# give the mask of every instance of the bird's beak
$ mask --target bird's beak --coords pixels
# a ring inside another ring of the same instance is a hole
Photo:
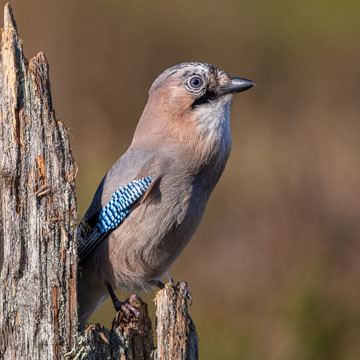
[[[247,90],[256,85],[253,81],[244,78],[232,77],[230,83],[226,85],[216,87],[216,92],[218,96],[240,92]]]

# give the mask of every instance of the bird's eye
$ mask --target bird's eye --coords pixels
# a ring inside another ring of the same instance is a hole
[[[192,77],[189,81],[189,84],[191,88],[196,89],[200,89],[198,88],[202,87],[203,83],[203,79],[199,77],[195,76],[196,77]]]

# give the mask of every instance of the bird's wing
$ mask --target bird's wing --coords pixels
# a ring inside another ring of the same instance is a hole
[[[85,259],[107,235],[121,224],[124,219],[128,216],[133,208],[145,200],[150,193],[152,189],[161,179],[168,166],[173,160],[168,157],[159,157],[158,154],[150,149],[130,149],[112,166],[101,182],[95,194],[91,204],[80,224],[78,231],[78,254],[81,261]]]
[[[146,197],[147,193],[151,191],[152,186],[156,181],[149,176],[138,179],[135,179],[131,181],[126,185],[115,190],[107,204],[98,212],[93,215],[87,222],[87,224],[82,223],[79,228],[78,235],[78,254],[80,261],[83,261],[110,232],[117,228],[130,213],[133,207],[138,203],[140,199]]]

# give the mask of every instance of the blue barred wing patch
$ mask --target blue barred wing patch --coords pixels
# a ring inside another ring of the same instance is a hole
[[[144,178],[133,180],[125,186],[115,190],[108,203],[103,207],[98,216],[98,220],[94,228],[89,235],[83,237],[79,236],[79,245],[78,254],[81,261],[106,237],[108,232],[117,228],[126,217],[130,214],[132,205],[147,191],[152,181],[151,177],[142,177]]]
[[[122,221],[131,211],[130,206],[136,202],[146,191],[149,187],[151,183],[151,177],[145,177],[139,180],[135,180],[131,182],[125,186],[118,189],[114,192],[109,202],[100,212],[96,226],[100,234],[102,234],[108,231],[116,228]]]

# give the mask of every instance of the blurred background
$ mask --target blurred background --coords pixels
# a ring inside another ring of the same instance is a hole
[[[233,150],[226,169],[209,203],[199,230],[170,272],[174,280],[187,280],[194,300],[190,310],[198,330],[201,359],[347,360],[360,359],[360,198],[360,100],[360,2],[353,0],[289,1],[285,0],[221,1],[151,1],[87,0],[67,1],[13,0],[12,4],[27,58],[43,50],[49,61],[55,115],[69,127],[73,152],[78,165],[77,188],[80,217],[85,212],[100,180],[111,165],[127,149],[147,98],[148,89],[158,74],[168,67],[184,61],[208,62],[226,70],[231,74],[255,80],[257,87],[237,96],[232,107]],[[112,305],[108,302],[90,319],[109,326],[114,315]],[[154,293],[142,296],[151,303]]]

